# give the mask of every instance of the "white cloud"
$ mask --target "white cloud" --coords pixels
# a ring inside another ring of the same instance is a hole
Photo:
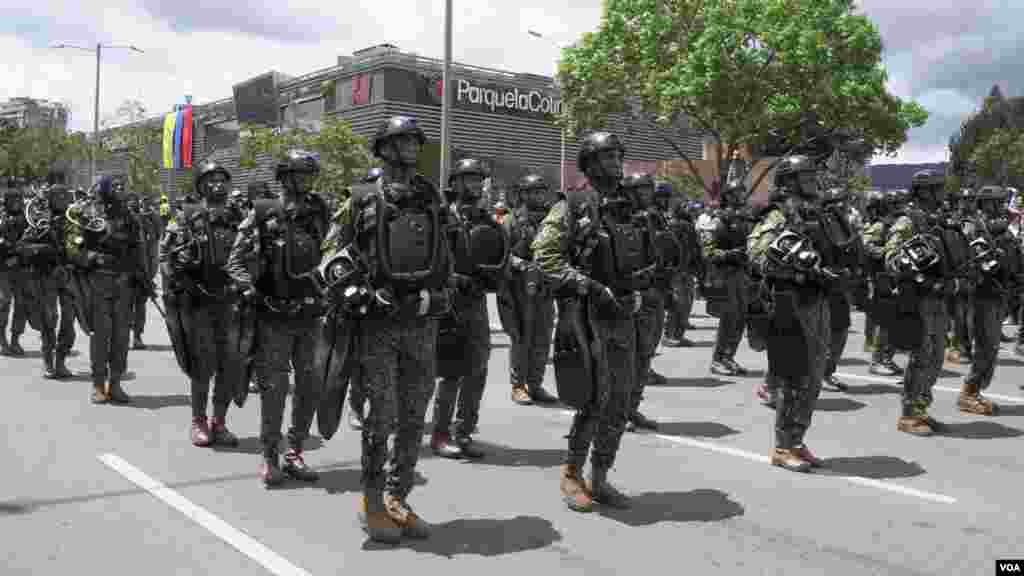
[[[443,0],[349,0],[343,3],[322,3],[311,0],[275,0],[274,5],[288,4],[288,14],[308,14],[318,10],[322,25],[309,27],[316,30],[338,22],[338,33],[312,33],[304,43],[225,31],[175,31],[169,22],[156,19],[136,1],[64,0],[17,1],[9,10],[14,16],[53,22],[54,38],[0,35],[0,73],[4,77],[0,97],[26,96],[71,102],[71,129],[92,130],[95,57],[90,53],[73,49],[49,50],[45,45],[67,42],[89,45],[97,42],[138,45],[146,54],[122,50],[104,50],[101,69],[101,120],[110,116],[125,99],[139,99],[154,115],[170,110],[189,93],[195,104],[230,97],[232,85],[272,69],[297,76],[336,64],[337,57],[385,41],[421,55],[439,58],[443,56]],[[558,54],[555,43],[570,41],[599,24],[600,5],[567,7],[534,0],[517,3],[456,2],[453,24],[453,56],[458,62],[538,74],[551,74]],[[525,32],[530,27],[549,35],[551,41],[534,38]],[[248,5],[250,16],[262,13],[255,2]],[[182,0],[181,12],[197,2]],[[202,7],[193,6],[196,20],[202,16]]]

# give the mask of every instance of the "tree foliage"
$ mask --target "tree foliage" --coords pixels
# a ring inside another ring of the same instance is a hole
[[[100,144],[98,159],[108,159],[116,155],[125,161],[125,176],[129,190],[147,197],[156,198],[160,191],[159,171],[162,164],[162,123],[157,119],[153,119],[143,105],[136,100],[127,100],[119,106],[114,115],[104,120],[105,131]]]
[[[260,156],[267,155],[275,159],[282,157],[289,149],[297,148],[315,152],[320,155],[321,173],[314,186],[319,192],[342,198],[348,186],[356,179],[364,176],[373,163],[368,150],[367,139],[353,132],[347,121],[332,117],[325,118],[319,131],[315,132],[299,128],[286,129],[250,126],[242,126],[240,165],[244,168],[252,169],[258,166]]]
[[[906,140],[907,129],[924,124],[928,113],[916,103],[904,102],[886,91],[887,72],[881,64],[882,44],[878,30],[866,16],[855,13],[853,0],[605,0],[602,21],[597,32],[584,34],[574,45],[563,50],[558,76],[563,102],[562,123],[575,132],[602,127],[608,114],[629,113],[655,127],[697,175],[693,161],[673,139],[682,120],[712,138],[717,144],[717,175],[702,184],[709,194],[722,185],[733,151],[745,147],[756,161],[825,137],[858,142],[864,149],[894,154]]]
[[[954,190],[964,187],[978,186],[984,182],[991,182],[1005,185],[1024,186],[1024,171],[1020,165],[1024,160],[1022,149],[1024,138],[1024,98],[1006,99],[997,84],[985,100],[981,108],[963,122],[959,131],[951,136],[949,143],[950,159],[948,185]]]
[[[83,140],[79,135],[67,134],[63,129],[36,127],[19,127],[9,123],[0,126],[0,175],[9,178],[23,178],[30,181],[45,179],[55,167],[58,161],[88,155]]]

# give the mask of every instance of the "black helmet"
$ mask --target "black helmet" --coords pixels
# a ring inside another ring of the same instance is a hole
[[[832,187],[827,189],[822,196],[823,203],[833,203],[845,201],[850,197],[844,188]]]
[[[1005,202],[1008,198],[1008,194],[1006,189],[1000,186],[994,185],[985,185],[977,192],[977,200],[993,200]]]
[[[673,188],[670,182],[658,182],[655,187],[655,198],[663,199],[667,199],[673,197]]]
[[[911,184],[912,189],[929,186],[934,186],[944,184],[945,176],[934,170],[926,169],[917,172],[913,174]]]
[[[778,164],[775,174],[776,182],[786,176],[798,174],[804,172],[816,172],[817,169],[810,157],[803,155],[793,155],[785,158]]]
[[[363,183],[371,183],[375,182],[382,177],[383,173],[382,168],[376,167],[375,168],[371,168],[361,181]]]
[[[282,159],[278,161],[275,170],[275,179],[281,180],[284,175],[290,173],[303,173],[316,175],[320,172],[319,158],[319,154],[298,149],[293,149],[288,151]]]
[[[622,178],[621,185],[623,188],[632,189],[648,186],[653,188],[655,184],[654,180],[650,174],[642,173],[634,173]]]
[[[865,195],[865,206],[869,209],[879,209],[886,203],[886,194],[878,190],[869,190]]]
[[[522,191],[541,188],[546,190],[550,189],[544,177],[538,174],[531,173],[520,178],[516,185],[516,191]]]
[[[201,185],[204,178],[215,173],[221,173],[229,182],[231,179],[231,175],[227,169],[215,162],[211,161],[207,161],[202,164],[195,173],[194,180],[194,189],[198,195],[202,196]]]
[[[471,158],[464,158],[456,163],[456,166],[453,168],[448,177],[448,185],[451,186],[456,177],[464,175],[478,175],[485,179],[489,175],[487,170],[479,160]]]
[[[586,173],[586,169],[591,159],[602,150],[617,149],[624,155],[625,149],[618,137],[614,134],[607,132],[594,132],[585,137],[577,157],[577,168],[582,173]]]
[[[380,154],[380,145],[392,138],[407,134],[412,135],[418,139],[421,145],[426,142],[426,137],[424,132],[418,125],[414,118],[406,116],[394,116],[382,123],[378,128],[371,141],[371,149],[375,157],[382,157]]]

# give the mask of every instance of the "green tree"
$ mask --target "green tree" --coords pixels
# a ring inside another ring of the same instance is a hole
[[[1024,136],[1024,98],[1006,99],[999,87],[995,85],[983,102],[981,108],[962,123],[960,130],[951,137],[949,142],[950,162],[948,169],[948,187],[952,190],[980,185],[984,182],[991,182],[1003,185],[1024,186],[1024,173],[1021,169],[1021,141]]]
[[[136,100],[127,100],[119,106],[114,115],[103,121],[104,126],[98,158],[105,159],[116,157],[123,159],[128,189],[138,194],[152,198],[158,197],[160,189],[159,173],[162,163],[162,118],[151,118],[145,106]]]
[[[608,114],[627,113],[653,126],[698,175],[693,159],[675,142],[684,121],[717,142],[717,175],[701,183],[709,195],[723,185],[734,150],[746,148],[755,162],[823,140],[856,141],[873,151],[894,154],[906,140],[907,129],[924,124],[928,113],[916,103],[902,101],[885,90],[887,74],[881,63],[882,44],[878,31],[867,17],[856,13],[853,0],[606,0],[599,30],[583,35],[576,44],[563,50],[558,76],[563,102],[562,124],[574,131],[602,127]],[[752,185],[753,189],[767,173],[766,169]]]
[[[56,167],[58,161],[80,156],[85,151],[80,145],[79,139],[59,129],[36,127],[19,127],[11,124],[0,127],[0,174],[6,177],[14,177],[37,180],[47,177]]]
[[[319,153],[322,171],[314,186],[320,192],[342,198],[353,181],[365,175],[374,162],[368,151],[367,139],[353,132],[347,121],[332,117],[324,120],[318,132],[297,128],[286,129],[250,126],[242,126],[240,166],[247,169],[255,168],[268,158],[276,160],[293,147]]]

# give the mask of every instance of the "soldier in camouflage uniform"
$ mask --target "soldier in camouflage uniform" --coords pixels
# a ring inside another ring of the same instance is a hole
[[[668,226],[681,246],[683,259],[678,269],[671,277],[666,306],[667,311],[663,343],[666,347],[691,347],[695,344],[685,337],[686,331],[690,326],[689,320],[693,305],[695,279],[700,276],[701,245],[695,226],[691,205],[682,200],[671,211],[671,216],[668,221]]]
[[[358,323],[357,338],[360,343],[361,383],[370,406],[362,429],[362,526],[373,541],[396,542],[402,537],[428,538],[430,526],[413,511],[406,501],[412,490],[428,402],[434,391],[437,360],[438,319],[450,312],[448,278],[452,269],[445,231],[449,225],[447,210],[435,186],[416,171],[416,163],[426,138],[412,117],[398,116],[383,122],[371,142],[373,154],[385,162],[383,175],[376,183],[353,186],[352,194],[335,215],[325,247],[324,266],[338,258],[348,263],[353,272],[344,280],[339,304],[347,308]],[[388,439],[395,434],[393,449],[388,451]],[[373,295],[368,305],[362,294]],[[347,302],[349,293],[359,301]]]
[[[90,355],[93,389],[92,402],[98,404],[110,402],[127,403],[132,400],[121,387],[121,379],[126,369],[130,332],[130,312],[135,290],[147,268],[142,234],[137,221],[127,210],[123,179],[103,176],[95,188],[95,195],[69,207],[65,240],[65,253],[77,269],[74,273],[81,274],[90,293],[90,313],[93,331],[90,340]]]
[[[630,506],[630,499],[610,484],[607,476],[614,463],[630,412],[639,363],[637,317],[640,312],[643,292],[651,286],[657,261],[656,250],[644,215],[620,186],[624,149],[616,135],[597,131],[586,137],[577,158],[577,168],[587,176],[591,190],[574,192],[556,204],[545,218],[533,246],[535,258],[565,304],[560,303],[559,322],[577,322],[590,336],[576,348],[596,350],[593,356],[577,356],[577,362],[589,362],[596,382],[558,382],[559,391],[575,386],[584,387],[569,435],[569,451],[561,471],[560,490],[565,504],[574,511],[590,511],[594,501],[617,509]],[[591,457],[592,473],[589,483],[582,480],[582,470],[589,452]],[[570,299],[578,299],[580,312],[572,318]]]
[[[132,304],[131,319],[132,341],[132,349],[139,350],[145,350],[146,346],[142,339],[146,323],[146,311],[148,300],[152,295],[149,290],[155,271],[153,266],[158,260],[158,256],[153,255],[153,249],[158,248],[159,238],[159,231],[149,216],[143,213],[139,193],[129,192],[126,198],[126,204],[131,214],[137,221],[143,236],[144,257],[147,264],[145,271],[145,280],[137,285]]]
[[[182,366],[190,380],[192,415],[190,438],[193,445],[203,448],[212,444],[236,446],[239,439],[226,427],[226,417],[233,391],[227,373],[227,363],[232,352],[228,348],[228,329],[236,320],[232,312],[237,294],[225,269],[242,217],[241,213],[226,204],[230,173],[218,164],[207,162],[197,167],[194,186],[202,201],[201,206],[187,208],[177,221],[169,225],[159,247],[160,268],[167,287],[164,296],[169,322],[180,322],[184,342],[177,342],[186,365]],[[213,416],[209,420],[206,412],[213,378]]]
[[[302,150],[289,150],[275,167],[275,175],[285,191],[279,198],[257,201],[239,228],[225,269],[243,296],[243,314],[256,318],[256,356],[253,369],[263,387],[260,406],[261,420],[260,438],[263,448],[260,476],[266,487],[279,486],[287,477],[314,483],[320,475],[303,461],[303,443],[308,436],[316,407],[317,393],[314,388],[313,357],[319,320],[324,310],[321,290],[315,276],[321,257],[321,243],[326,235],[329,216],[325,203],[311,188],[320,171],[318,156]],[[290,373],[294,371],[294,389],[291,406],[291,422],[287,434],[288,449],[281,467],[279,460],[279,447]]]
[[[482,185],[489,174],[479,160],[466,158],[459,161],[451,172],[445,192],[450,212],[449,245],[453,251],[452,312],[440,321],[437,349],[438,357],[437,374],[440,378],[434,402],[431,448],[439,456],[454,459],[480,459],[485,453],[472,441],[472,435],[477,426],[491,348],[486,293],[497,289],[497,279],[504,275],[504,270],[485,270],[479,267],[478,254],[509,250],[504,235],[487,204]],[[471,236],[476,231],[490,229],[488,237],[499,242],[484,246],[477,244]],[[457,420],[453,423],[457,404],[458,410]],[[503,254],[496,257],[507,261],[507,257]]]
[[[669,269],[665,268],[665,257],[673,257],[671,265],[673,269],[678,265],[679,248],[677,244],[673,255],[670,250],[659,250],[660,257],[656,280],[643,294],[643,306],[637,320],[637,356],[638,362],[631,403],[631,408],[627,425],[627,430],[633,431],[638,428],[657,431],[658,423],[640,412],[639,408],[643,400],[643,392],[647,384],[651,382],[664,384],[665,377],[653,371],[652,364],[663,331],[665,315],[664,292],[668,282]],[[645,212],[649,220],[648,224],[657,238],[659,234],[670,234],[665,218],[656,205],[654,197],[655,185],[653,178],[648,174],[631,174],[623,179],[621,186],[624,192],[633,197],[638,209]]]
[[[533,261],[532,243],[539,231],[541,223],[551,206],[551,191],[543,177],[537,174],[528,174],[520,179],[516,187],[518,205],[510,217],[502,221],[511,243],[510,277],[502,286],[498,294],[498,306],[503,325],[511,340],[510,357],[511,400],[519,405],[552,404],[558,400],[543,388],[543,381],[551,345],[552,330],[554,323],[554,297],[549,286],[545,284],[539,268]]]
[[[18,188],[7,188],[3,197],[4,204],[0,209],[0,351],[3,355],[19,357],[25,354],[18,340],[24,329],[27,321],[23,307],[16,306],[16,301],[24,276],[17,250],[17,245],[27,227],[24,209],[24,200]],[[12,335],[9,343],[7,336],[7,324],[13,307],[14,311],[12,322]]]
[[[708,313],[719,318],[711,367],[711,373],[730,376],[746,374],[746,370],[736,362],[734,358],[745,328],[746,297],[748,288],[746,243],[749,231],[748,220],[741,214],[746,202],[745,188],[738,181],[729,183],[721,194],[719,207],[712,212],[709,218],[698,223],[704,260],[708,263],[707,277],[704,290]]]
[[[947,358],[952,362],[963,364],[969,364],[973,362],[974,326],[974,315],[972,311],[976,294],[972,293],[962,293],[948,298],[948,304],[951,320],[951,335],[947,348]],[[949,217],[960,223],[966,234],[971,222],[980,221],[985,217],[978,212],[978,201],[976,191],[970,188],[963,188],[958,194],[956,200],[956,210]]]
[[[943,243],[935,234],[941,217],[939,213],[944,197],[944,180],[941,175],[926,170],[915,174],[912,181],[912,201],[896,219],[888,231],[884,252],[886,270],[896,278],[898,290],[897,297],[902,315],[890,319],[890,337],[896,329],[911,335],[906,341],[915,341],[903,379],[902,413],[897,423],[898,431],[920,436],[930,436],[942,424],[927,413],[933,399],[932,390],[943,362],[944,344],[948,320],[945,296],[957,293],[958,283],[949,274]]]
[[[776,403],[775,444],[770,461],[772,465],[800,472],[825,465],[807,447],[803,439],[811,423],[815,403],[819,394],[828,355],[830,326],[828,294],[839,275],[823,265],[821,254],[814,240],[818,218],[816,207],[818,200],[816,173],[808,168],[813,163],[805,156],[791,156],[782,161],[776,171],[777,202],[761,211],[759,222],[751,232],[748,242],[752,270],[768,283],[775,305],[774,315],[764,328],[771,374],[777,382],[781,392]]]
[[[874,305],[879,289],[891,286],[891,282],[879,281],[879,275],[885,275],[884,249],[888,228],[892,222],[892,212],[895,208],[894,201],[895,196],[879,192],[870,192],[867,199],[868,221],[862,232],[862,244],[864,248],[864,264],[869,284],[869,303],[865,313],[865,350],[872,352],[872,360],[869,370],[872,374],[884,376],[902,375],[903,371],[893,360],[895,351],[889,343],[888,330],[879,323]]]
[[[862,251],[860,232],[852,223],[848,196],[845,190],[833,188],[824,192],[821,214],[822,240],[819,244],[825,266],[843,278],[830,284],[831,289],[828,295],[830,310],[830,345],[824,383],[834,390],[845,391],[849,387],[835,376],[839,361],[845,348],[851,323],[851,304],[853,280],[860,277],[860,263]]]
[[[965,222],[965,233],[971,242],[972,254],[980,272],[971,310],[974,329],[974,360],[960,392],[958,407],[962,412],[993,416],[999,407],[981,393],[990,385],[996,368],[1002,332],[1002,322],[1007,302],[1016,299],[1024,279],[1021,275],[1021,250],[1016,240],[1009,231],[1009,222],[1006,216],[1007,190],[998,186],[985,186],[978,193],[979,211],[975,218]]]

